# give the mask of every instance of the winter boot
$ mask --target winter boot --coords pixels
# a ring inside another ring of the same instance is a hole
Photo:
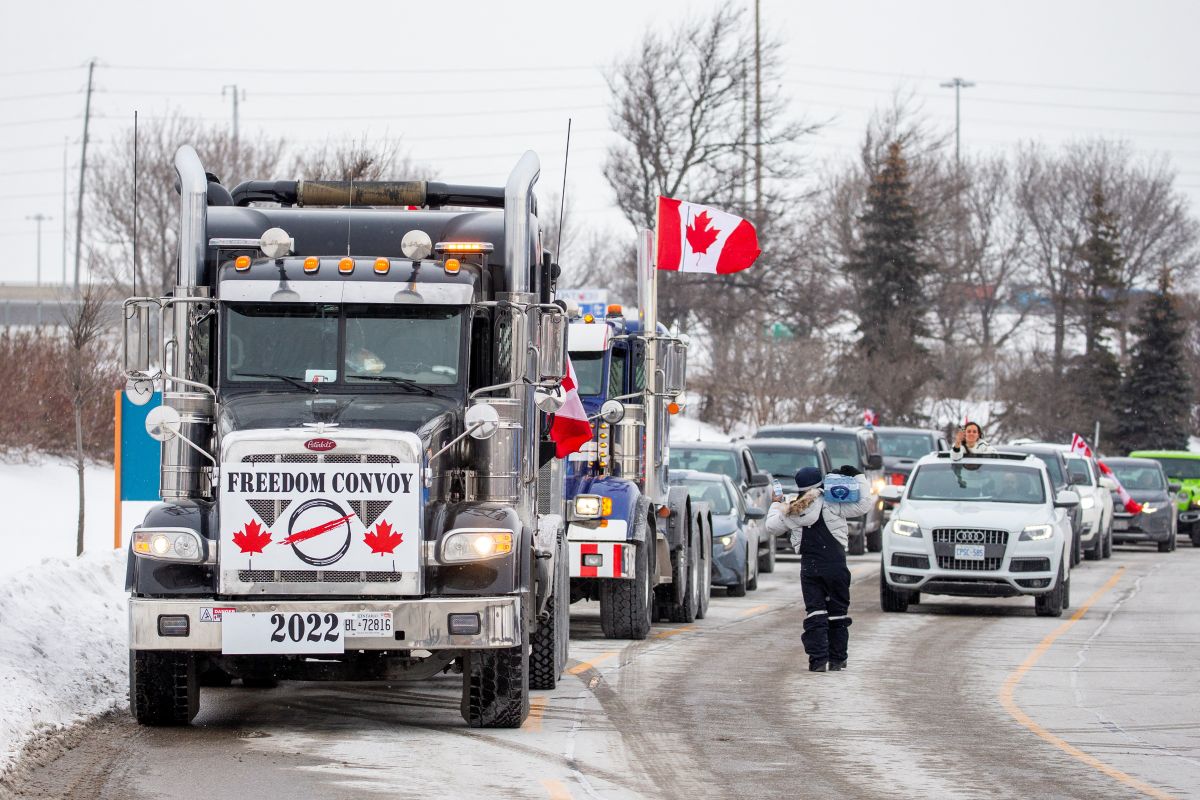
[[[817,662],[811,662],[809,668],[810,672],[827,672],[829,669],[829,663],[825,661],[821,661]]]
[[[828,667],[829,671],[838,671],[846,669],[847,665],[847,661],[837,661],[831,660]]]

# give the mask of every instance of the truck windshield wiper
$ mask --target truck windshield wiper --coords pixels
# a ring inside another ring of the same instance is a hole
[[[368,375],[347,375],[347,379],[352,379],[374,381],[385,381],[402,388],[423,393],[429,396],[436,396],[439,394],[429,388],[410,379],[394,376]]]
[[[233,375],[240,377],[248,377],[271,378],[285,381],[301,389],[314,393],[320,393],[318,388],[314,385],[305,382],[301,379],[281,374],[267,373],[252,373],[234,372]]]

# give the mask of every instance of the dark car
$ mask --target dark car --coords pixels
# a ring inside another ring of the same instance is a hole
[[[793,497],[796,493],[794,478],[796,471],[805,467],[817,467],[826,475],[834,469],[826,446],[818,436],[814,439],[751,439],[745,441],[752,452],[757,464],[779,482],[785,497]],[[787,536],[776,537],[775,547],[790,552],[790,543]]]
[[[756,590],[759,576],[758,560],[755,556],[759,549],[759,525],[752,525],[765,517],[765,510],[747,507],[741,494],[726,475],[671,468],[670,484],[685,487],[693,501],[706,503],[711,511],[712,525],[712,551],[711,584],[725,587],[730,596],[744,596],[748,590]]]
[[[1057,445],[1047,444],[1011,444],[996,448],[1004,452],[1026,453],[1035,455],[1046,464],[1050,478],[1054,485],[1055,492],[1071,490],[1074,485],[1065,455]],[[1072,547],[1071,566],[1077,565],[1083,560],[1082,517],[1082,509],[1079,502],[1067,509],[1070,518],[1073,541]]]
[[[865,474],[875,496],[884,485],[883,461],[873,428],[867,427],[852,427],[824,424],[802,423],[765,426],[754,434],[754,439],[773,438],[787,438],[810,439],[820,436],[826,447],[834,469],[848,464],[856,467]],[[883,503],[878,499],[864,517],[850,521],[847,552],[858,555],[866,551],[877,552],[882,549]]]
[[[1104,462],[1112,471],[1130,496],[1144,507],[1142,513],[1130,514],[1114,493],[1113,543],[1156,543],[1160,553],[1175,550],[1177,535],[1177,513],[1176,498],[1180,485],[1170,483],[1160,463],[1153,458],[1105,458]]]
[[[671,469],[686,469],[725,475],[731,479],[748,507],[767,510],[771,502],[770,475],[758,465],[752,452],[744,440],[731,442],[672,442],[669,462]],[[762,528],[757,533],[762,546],[759,556],[759,570],[764,573],[774,572],[775,554],[762,522],[754,521],[751,527]]]
[[[885,474],[885,482],[891,485],[905,485],[917,460],[930,453],[948,450],[949,445],[944,435],[939,431],[931,429],[900,427],[875,427],[875,432],[880,452],[883,457]]]

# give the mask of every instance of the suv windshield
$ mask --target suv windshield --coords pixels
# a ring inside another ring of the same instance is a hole
[[[1126,490],[1133,491],[1139,490],[1146,491],[1164,491],[1168,488],[1162,478],[1161,469],[1157,466],[1133,464],[1109,464],[1121,484]]]
[[[914,475],[908,494],[909,500],[962,501],[1037,504],[1045,503],[1044,484],[1037,469],[1000,463],[966,464],[953,464],[937,463],[920,466]]]
[[[816,450],[803,450],[795,448],[766,448],[759,446],[751,446],[755,461],[759,468],[768,472],[774,477],[781,480],[792,481],[797,470],[806,467],[821,467]]]
[[[857,467],[861,466],[858,445],[858,437],[852,433],[815,433],[824,440],[831,463],[835,469],[848,464]]]
[[[672,446],[669,463],[671,468],[682,469],[688,469],[725,475],[736,482],[740,479],[737,459],[734,451],[724,450],[709,450]]]
[[[383,385],[457,385],[459,380],[464,311],[463,307],[263,303],[227,305],[225,317],[225,378],[232,383],[272,381],[314,383],[341,383]]]
[[[936,446],[933,436],[927,434],[886,432],[876,431],[876,435],[881,453],[885,456],[914,459],[918,459],[934,451]]]
[[[714,514],[724,515],[731,513],[733,507],[728,488],[724,482],[710,479],[693,479],[676,483],[686,487],[692,500],[705,502],[710,504]]]
[[[1185,480],[1200,480],[1200,459],[1193,459],[1162,457],[1155,457],[1154,460],[1161,464],[1167,475],[1174,479]]]

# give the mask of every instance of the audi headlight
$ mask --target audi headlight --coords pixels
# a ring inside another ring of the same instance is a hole
[[[898,535],[918,538],[922,537],[920,526],[916,523],[911,521],[899,519],[894,519],[891,523],[893,533]]]
[[[1091,509],[1095,507],[1095,501],[1094,497],[1086,496],[1081,498],[1081,509],[1086,510]]]
[[[158,560],[192,563],[204,563],[207,557],[208,549],[204,540],[193,530],[182,528],[168,528],[148,529],[136,528],[133,533],[131,548],[135,554]]]
[[[577,495],[574,501],[574,518],[579,519],[595,519],[609,515],[612,511],[612,502],[611,498],[598,495]]]
[[[462,529],[449,531],[443,539],[441,562],[449,564],[485,560],[502,557],[512,552],[514,545],[514,534],[512,530],[494,529]]]
[[[1053,534],[1053,526],[1048,524],[1027,526],[1020,535],[1019,540],[1024,541],[1037,541],[1049,539]]]
[[[728,551],[732,549],[736,542],[736,537],[733,535],[722,535],[718,540],[722,546],[724,551]]]

